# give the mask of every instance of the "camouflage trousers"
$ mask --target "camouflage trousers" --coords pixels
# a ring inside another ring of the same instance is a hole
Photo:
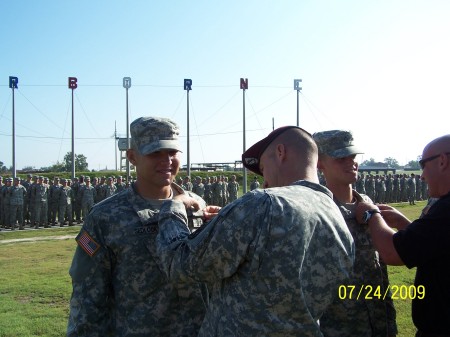
[[[23,209],[23,204],[18,204],[20,205],[11,205],[10,208],[10,222],[11,228],[14,228],[15,224],[16,226],[16,221],[18,221],[20,229],[21,228],[22,228],[24,224]]]
[[[32,216],[32,224],[35,224],[36,226],[40,225],[44,225],[47,226],[48,224],[48,217],[47,219],[48,213],[48,205],[47,201],[36,201],[34,205],[34,216]]]
[[[72,204],[67,204],[65,205],[59,205],[58,216],[58,220],[61,226],[62,225],[63,225],[66,218],[71,226],[73,222],[72,213]]]

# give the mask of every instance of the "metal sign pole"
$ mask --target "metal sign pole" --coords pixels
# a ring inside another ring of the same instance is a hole
[[[184,88],[187,92],[187,176],[191,177],[190,176],[191,167],[190,160],[190,128],[189,107],[189,93],[191,89],[192,91],[192,80],[190,79],[184,79]]]
[[[19,88],[17,87],[18,82],[18,78],[10,75],[9,80],[9,86],[12,90],[12,174],[13,178],[16,178],[16,169],[15,150],[15,89]]]
[[[75,77],[69,77],[68,80],[68,85],[69,89],[71,89],[72,93],[71,93],[72,113],[72,154],[71,152],[72,158],[72,180],[74,180],[75,176],[75,162],[74,135],[75,130],[74,125],[74,91],[77,87],[77,78]]]
[[[295,79],[294,82],[294,90],[298,91],[297,92],[297,123],[297,127],[299,127],[299,94],[302,89],[302,87],[300,87],[300,85],[302,81],[302,79]]]
[[[128,90],[131,86],[131,78],[129,77],[124,77],[123,80],[123,86],[126,90],[126,133],[127,145],[127,149],[130,149],[130,144],[129,125],[130,125],[129,120],[129,115],[128,94]],[[126,180],[127,186],[130,182],[129,183],[130,172],[130,163],[127,155],[126,160]]]
[[[246,150],[246,130],[245,105],[245,92],[248,88],[248,78],[244,79],[245,78],[240,78],[240,87],[243,91],[243,152],[247,151]],[[245,194],[247,191],[247,171],[244,166],[243,169],[243,193]]]

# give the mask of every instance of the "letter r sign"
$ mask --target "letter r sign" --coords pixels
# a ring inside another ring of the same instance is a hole
[[[76,89],[77,87],[77,78],[75,77],[69,77],[68,80],[68,85],[69,89]]]

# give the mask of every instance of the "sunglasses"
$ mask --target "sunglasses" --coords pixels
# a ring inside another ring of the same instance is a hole
[[[442,154],[438,154],[438,155],[431,156],[427,158],[419,160],[419,164],[422,170],[424,169],[426,163],[435,159],[439,157]],[[450,152],[446,152],[445,155],[449,155],[450,153]]]

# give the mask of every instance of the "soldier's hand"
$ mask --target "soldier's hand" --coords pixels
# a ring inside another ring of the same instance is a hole
[[[199,205],[198,201],[191,197],[186,194],[180,194],[175,196],[174,195],[173,200],[184,202],[183,203],[186,209],[191,209],[194,211],[196,211],[200,209],[200,205]]]
[[[221,207],[217,206],[209,205],[211,206],[207,206],[203,211],[203,215],[205,220],[210,220],[216,216],[217,216],[219,212],[221,209]]]

